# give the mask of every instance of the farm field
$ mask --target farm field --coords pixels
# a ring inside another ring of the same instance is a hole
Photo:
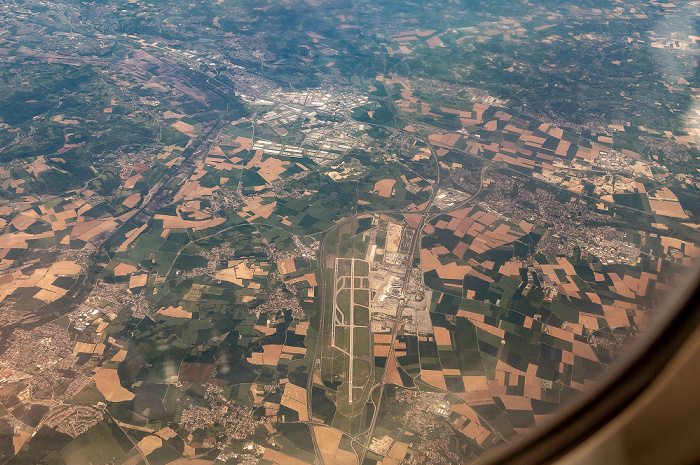
[[[700,132],[697,9],[686,3],[552,2],[350,2],[200,2],[121,0],[52,2],[8,0],[0,5],[0,364],[0,462],[8,464],[325,464],[372,465],[469,463],[538,429],[605,375],[646,332],[700,258]]]

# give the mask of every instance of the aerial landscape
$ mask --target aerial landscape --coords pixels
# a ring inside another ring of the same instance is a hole
[[[700,255],[700,3],[610,0],[489,2],[369,0],[162,0],[0,0],[0,464],[244,465],[468,464],[550,421],[561,407],[591,387],[644,332]]]

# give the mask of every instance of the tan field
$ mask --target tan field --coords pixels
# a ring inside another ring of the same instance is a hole
[[[263,269],[255,264],[252,267],[248,260],[229,261],[229,268],[219,271],[215,274],[215,278],[220,280],[234,283],[240,286],[243,286],[243,280],[251,280],[254,276],[268,274]]]
[[[240,216],[251,222],[258,218],[268,218],[274,210],[277,204],[277,200],[263,205],[263,201],[268,195],[265,194],[261,196],[246,197],[245,206],[242,210],[238,212],[239,216]]]
[[[430,249],[421,249],[421,262],[423,273],[433,270],[437,269],[443,266],[439,260],[437,256],[449,252],[445,248],[440,246]]]
[[[136,193],[131,195],[124,200],[123,205],[128,208],[132,208],[137,205],[141,198],[141,195],[138,193]]]
[[[475,326],[480,329],[490,333],[502,339],[505,337],[505,331],[501,329],[479,321],[470,319],[470,321]]]
[[[435,326],[434,329],[434,333],[435,341],[438,346],[451,346],[452,344],[450,332],[447,328],[439,327]]]
[[[133,275],[130,277],[129,284],[129,288],[131,288],[142,287],[146,285],[148,280],[148,274],[141,274],[137,275]]]
[[[388,457],[384,460],[383,464],[385,464],[388,459],[395,461],[392,463],[398,464],[404,461],[405,456],[408,450],[409,444],[402,442],[396,441],[391,447],[388,453]]]
[[[61,292],[57,292],[45,289],[41,289],[40,291],[36,293],[33,297],[48,303],[57,300],[65,295],[66,291],[64,290]]]
[[[593,330],[598,330],[599,328],[597,317],[592,315],[588,316],[589,315],[579,315],[579,320],[580,324],[581,324],[587,328]]]
[[[175,111],[168,110],[163,113],[163,118],[166,119],[179,119],[184,117],[188,115],[186,115],[174,112]]]
[[[186,318],[191,319],[192,313],[183,309],[181,306],[175,307],[169,306],[169,307],[158,310],[157,313],[167,316],[178,318]]]
[[[357,465],[357,458],[355,454],[351,452],[342,449],[338,449],[336,456],[335,461],[333,465]]]
[[[307,333],[309,326],[309,322],[307,321],[305,322],[300,322],[296,325],[295,330],[296,334],[305,336]]]
[[[562,157],[566,156],[568,150],[570,146],[570,142],[564,140],[560,140],[556,150],[555,154]]]
[[[642,273],[639,279],[639,283],[637,293],[638,295],[643,297],[646,296],[647,289],[650,281],[656,281],[657,277],[651,273],[643,272]]]
[[[683,248],[685,256],[695,257],[698,253],[698,249],[692,243],[675,238],[667,236],[661,236],[661,243],[664,248],[664,253],[670,253],[670,248],[681,250]]]
[[[118,277],[121,276],[125,276],[138,270],[135,266],[124,263],[119,263],[114,269],[113,271],[114,275]]]
[[[125,360],[127,353],[127,351],[123,349],[116,354],[112,357],[111,361],[118,362],[122,362]]]
[[[98,389],[107,400],[113,402],[120,402],[134,399],[134,394],[121,386],[118,374],[116,369],[108,369],[102,368],[93,376]]]
[[[327,464],[334,464],[336,460],[336,455],[338,451],[338,447],[342,438],[342,432],[334,428],[315,426],[314,431],[323,461]]]
[[[461,137],[461,134],[431,134],[429,137],[430,140],[438,145],[445,147],[450,147],[454,146]]]
[[[194,126],[191,125],[187,123],[181,121],[177,121],[177,122],[172,124],[173,127],[184,134],[192,138],[196,137],[195,131],[194,130]]]
[[[241,137],[243,136],[238,136],[234,142],[238,144],[246,150],[248,150],[252,149],[253,144],[253,140],[249,138]]]
[[[49,168],[45,160],[45,156],[39,156],[36,160],[29,164],[25,166],[25,169],[33,175],[35,176],[39,174],[44,171],[47,171]]]
[[[689,218],[678,201],[668,200],[660,200],[654,199],[650,197],[649,202],[651,208],[654,213],[675,218],[685,219]]]
[[[283,346],[278,344],[270,344],[262,346],[264,353],[253,352],[251,357],[247,359],[249,363],[257,365],[277,365],[278,361],[280,357]]]
[[[640,280],[631,276],[627,275],[623,277],[623,281],[628,288],[636,294],[639,294],[639,290]]]
[[[403,229],[401,225],[391,223],[387,226],[386,247],[386,251],[390,253],[397,252],[399,247],[402,235]]]
[[[575,340],[573,344],[573,354],[577,355],[590,360],[597,361],[598,359],[596,355],[590,345],[581,341]]]
[[[421,148],[419,153],[415,154],[412,160],[417,161],[424,159],[428,159],[431,158],[431,153],[429,149],[425,148]]]
[[[73,261],[60,261],[55,263],[49,268],[48,272],[49,274],[60,275],[71,275],[79,273],[82,269],[80,265]]]
[[[462,279],[468,274],[488,282],[493,282],[493,279],[475,270],[469,265],[459,265],[454,262],[444,265],[441,264],[437,257],[437,253],[440,249],[447,250],[441,247],[433,249],[423,249],[421,252],[421,262],[423,267],[423,271],[426,272],[434,269],[442,279],[451,279],[453,280]]]
[[[607,274],[613,282],[613,286],[616,292],[621,296],[630,298],[634,299],[636,296],[619,276],[617,273],[612,272]]]
[[[212,195],[214,191],[219,189],[218,185],[211,188],[202,187],[198,181],[193,177],[184,184],[178,193],[174,196],[174,201],[178,201],[182,199],[196,199]]]
[[[271,327],[259,325],[255,325],[254,328],[255,329],[265,335],[268,336],[273,334],[276,333],[277,329],[276,327]]]
[[[453,404],[453,409],[458,413],[464,417],[478,424],[480,420],[478,415],[473,408],[466,404],[460,403],[462,404]]]
[[[507,262],[500,267],[498,271],[501,274],[515,278],[520,280],[520,273],[519,271],[522,266],[522,262],[514,261],[510,261],[512,262]]]
[[[463,381],[465,388],[465,392],[471,392],[488,391],[487,379],[486,376],[463,376]]]
[[[386,383],[397,384],[395,385],[405,387],[401,379],[398,369],[398,364],[394,355],[393,355],[387,360],[386,371]]]
[[[440,38],[437,36],[433,36],[426,40],[426,42],[430,47],[431,48],[439,47],[444,45]]]
[[[156,435],[163,439],[167,440],[177,436],[177,433],[172,429],[168,427],[166,427],[156,432]]]
[[[313,287],[317,286],[317,284],[316,277],[314,273],[308,273],[303,276],[287,281],[287,283],[292,284],[294,284],[302,281],[306,281],[310,284],[309,285]]]
[[[213,165],[216,169],[223,171],[228,171],[234,168],[236,166],[225,158],[217,158],[208,156],[205,160],[205,164]],[[229,178],[222,178],[220,179],[226,179],[226,181],[221,181],[221,185],[228,181]]]
[[[134,174],[136,175],[131,176],[128,178],[126,180],[123,187],[126,189],[132,189],[138,181],[138,180],[142,178],[143,177],[139,174]]]
[[[279,175],[284,172],[291,163],[287,161],[285,161],[275,158],[268,158],[262,161],[262,151],[258,150],[254,157],[250,162],[246,164],[245,168],[250,169],[255,167],[259,168],[257,172],[266,182],[270,183],[279,178]]]
[[[303,355],[306,353],[307,349],[304,347],[299,347],[289,346],[285,345],[283,348],[283,353],[286,354],[291,354],[289,355],[298,354]]]
[[[268,447],[263,454],[263,460],[266,460],[278,465],[308,465],[308,463],[277,451],[273,449]]]
[[[244,167],[247,170],[257,166],[262,160],[263,155],[263,151],[261,150],[257,150],[254,154],[252,159],[248,161]]]
[[[278,263],[278,266],[281,274],[285,275],[286,274],[292,273],[297,270],[296,269],[295,265],[294,260],[290,258],[290,259],[283,260]]]
[[[376,182],[373,192],[382,197],[389,198],[393,195],[393,187],[397,180],[391,179],[383,179]]]
[[[381,345],[375,344],[374,347],[374,356],[379,357],[386,357],[389,355],[390,347],[389,345]]]
[[[77,236],[82,241],[88,242],[95,237],[100,234],[108,231],[118,226],[118,222],[111,220],[98,221],[96,223],[91,221],[92,227],[81,234]],[[76,237],[75,230],[77,226],[86,223],[78,223],[73,229],[71,233],[71,237]]]
[[[17,215],[12,221],[12,224],[17,230],[22,231],[36,222],[38,218],[38,214],[33,210],[28,210]]]
[[[225,222],[225,218],[213,218],[201,221],[187,220],[174,216],[159,214],[155,214],[154,219],[163,219],[163,229],[175,229],[179,228],[183,229],[192,228],[195,230],[201,230],[220,225]]]
[[[153,435],[149,435],[144,438],[138,442],[137,447],[143,454],[145,456],[162,446],[163,442],[161,438]]]
[[[78,237],[88,232],[99,224],[101,222],[98,220],[82,221],[83,218],[79,218],[78,221],[74,225],[71,231],[71,237]]]
[[[73,353],[77,354],[78,353],[87,353],[91,354],[94,352],[96,344],[92,343],[77,342],[73,350]]]
[[[16,453],[18,453],[27,440],[31,438],[33,435],[31,431],[19,430],[13,437],[13,445]]]
[[[290,164],[289,162],[284,161],[274,158],[269,158],[259,165],[261,169],[257,172],[261,176],[269,183],[279,178],[279,175],[285,171]]]
[[[291,383],[286,383],[284,391],[280,404],[298,412],[300,421],[308,421],[307,396],[306,389],[297,386]]]
[[[604,314],[610,328],[626,327],[630,325],[626,310],[625,309],[609,305],[603,305]]]
[[[257,406],[261,405],[265,397],[265,393],[261,385],[259,385],[256,383],[252,383],[250,387],[250,391],[253,397],[253,404]]]
[[[236,270],[233,268],[230,268],[218,271],[217,272],[214,277],[220,281],[224,281],[231,282],[240,286],[243,286],[243,280],[237,276]]]
[[[500,397],[504,404],[506,409],[521,410],[532,410],[531,402],[529,398],[518,396],[506,395]]]
[[[590,292],[586,292],[586,294],[592,302],[599,304],[601,304],[602,303],[599,295],[595,293]]]
[[[447,388],[445,383],[445,379],[442,371],[438,370],[421,370],[421,379],[425,382],[431,385],[440,389],[446,390]]]

